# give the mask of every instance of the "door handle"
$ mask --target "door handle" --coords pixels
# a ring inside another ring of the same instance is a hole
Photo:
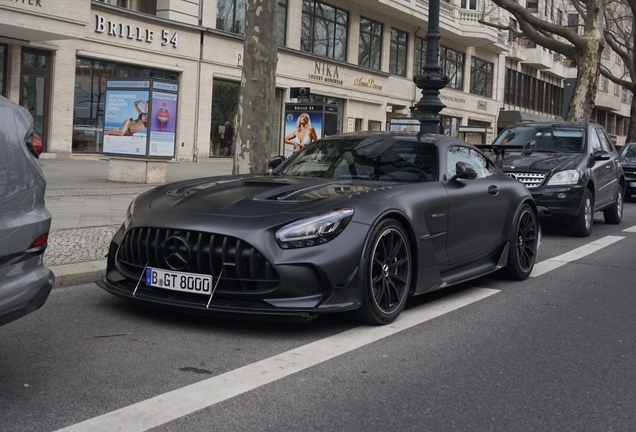
[[[498,193],[498,187],[494,185],[492,185],[488,187],[488,193],[492,195],[497,195]]]

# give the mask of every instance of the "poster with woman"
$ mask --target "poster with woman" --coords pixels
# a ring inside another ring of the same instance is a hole
[[[154,91],[152,93],[152,107],[150,117],[150,135],[149,156],[164,156],[173,157],[175,153],[175,140],[177,112],[177,94]]]
[[[104,138],[103,149],[104,153],[110,153],[145,156],[146,152],[148,126],[149,92],[144,90],[123,89],[125,90],[106,90],[106,96],[104,126]]]
[[[287,111],[285,121],[285,136],[284,140],[285,146],[285,155],[288,156],[310,143],[316,140],[322,136],[322,122],[323,114],[321,109],[320,112],[313,112],[309,111],[297,112]]]

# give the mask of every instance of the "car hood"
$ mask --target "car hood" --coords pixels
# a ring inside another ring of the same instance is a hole
[[[623,167],[636,168],[636,157],[632,157],[626,158],[622,157],[624,158],[620,158],[619,162]]]
[[[338,206],[353,196],[363,193],[366,200],[384,200],[398,193],[395,187],[391,187],[392,183],[344,180],[331,180],[311,178],[282,177],[263,175],[248,175],[246,176],[232,176],[198,179],[168,185],[153,190],[148,204],[153,211],[162,211],[246,217],[260,217],[289,212],[294,213],[316,211],[318,202],[323,209],[323,203],[329,203]]]
[[[503,161],[502,169],[505,171],[521,171],[526,170],[538,172],[551,173],[558,171],[569,169],[575,169],[579,166],[581,161],[586,155],[580,154],[546,153],[537,153],[527,156],[516,153],[506,155]]]

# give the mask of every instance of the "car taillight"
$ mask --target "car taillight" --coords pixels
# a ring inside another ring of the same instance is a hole
[[[34,240],[29,247],[29,249],[35,248],[43,245],[47,243],[49,234],[48,232],[46,233],[41,235]]]
[[[34,133],[27,139],[26,144],[29,151],[37,158],[39,158],[39,156],[42,152],[42,141],[40,137],[35,133]]]

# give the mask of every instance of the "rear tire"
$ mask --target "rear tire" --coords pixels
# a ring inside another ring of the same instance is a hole
[[[368,324],[381,325],[389,324],[395,320],[404,308],[408,296],[411,278],[412,267],[410,246],[405,232],[400,223],[392,219],[388,219],[381,222],[372,229],[370,240],[365,249],[361,266],[363,298],[362,306],[355,312],[356,318]]]
[[[505,273],[510,279],[517,280],[524,280],[529,276],[535,263],[538,248],[540,231],[538,219],[531,206],[527,204],[523,204],[518,211],[513,224],[510,235],[510,244],[507,264],[505,268]]]
[[[610,207],[604,210],[604,218],[606,223],[611,224],[620,224],[622,220],[623,210],[623,190],[620,184],[617,191],[615,203]]]
[[[587,237],[592,233],[593,217],[594,199],[589,189],[585,189],[578,215],[570,221],[569,225],[570,233],[575,236],[582,237]]]

